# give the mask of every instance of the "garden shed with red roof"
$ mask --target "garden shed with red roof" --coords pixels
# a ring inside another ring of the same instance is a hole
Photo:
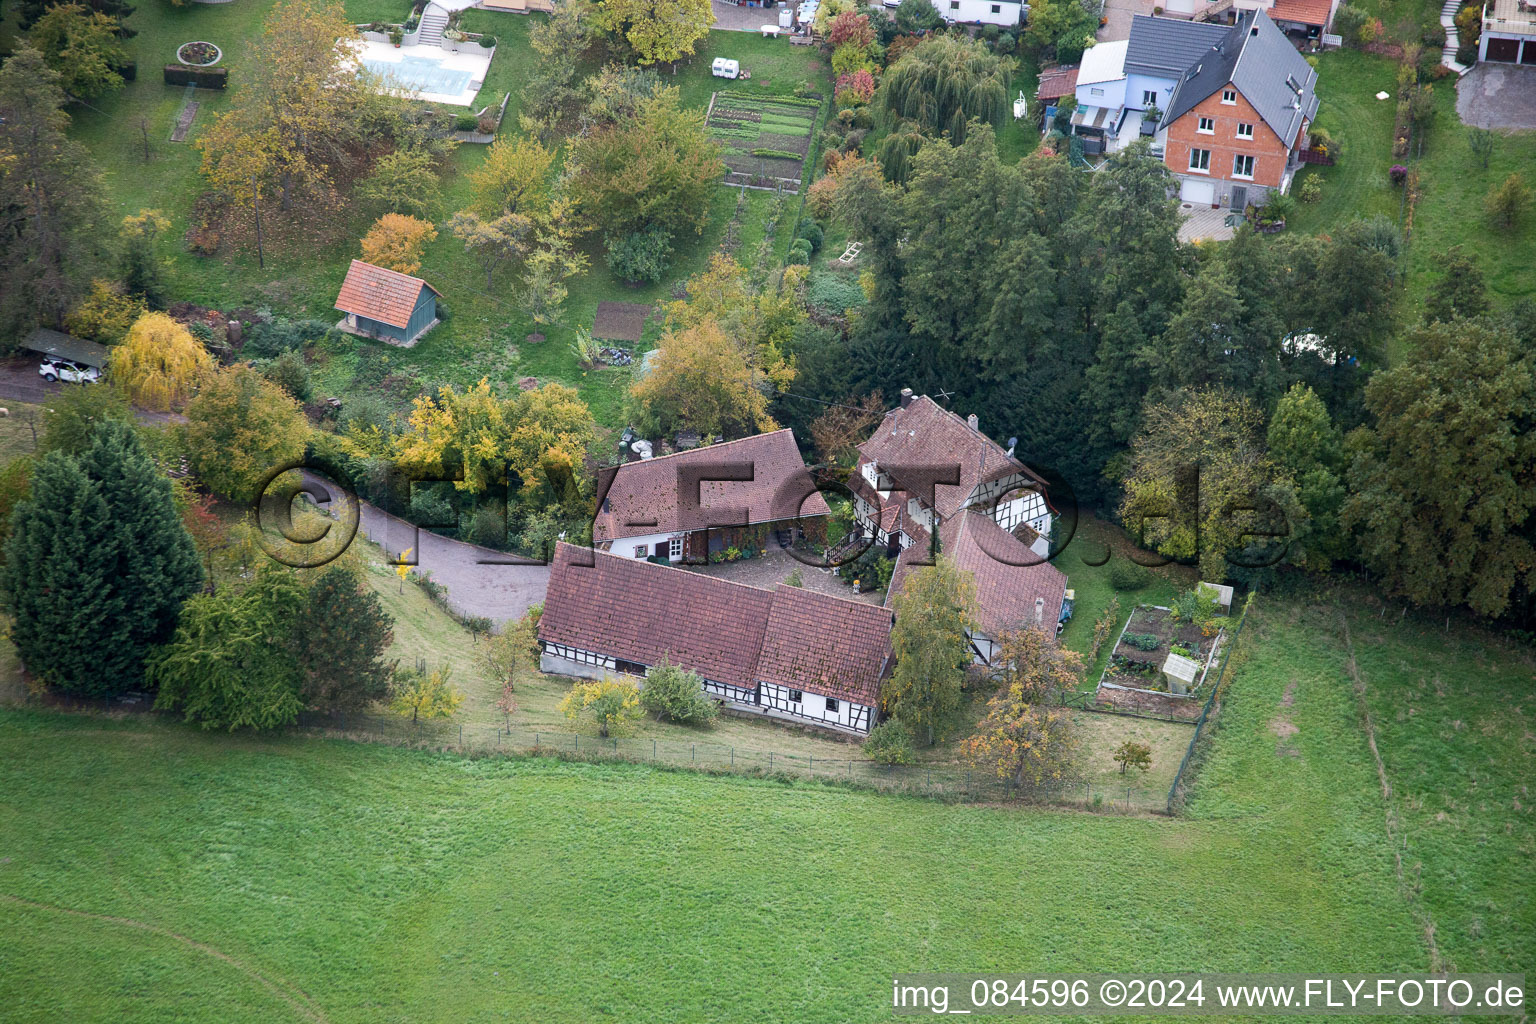
[[[334,306],[346,315],[338,327],[347,332],[381,340],[404,347],[410,347],[438,321],[437,301],[441,293],[419,278],[353,259]]]

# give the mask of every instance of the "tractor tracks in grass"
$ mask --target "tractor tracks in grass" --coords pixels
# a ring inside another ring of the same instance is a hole
[[[1394,866],[1398,883],[1411,912],[1420,925],[1429,955],[1431,972],[1441,973],[1449,969],[1442,958],[1435,937],[1435,925],[1418,893],[1422,890],[1422,877],[1416,874],[1414,884],[1410,885],[1404,865],[1404,856],[1407,851],[1406,831],[1393,803],[1393,792],[1377,742],[1374,724],[1369,708],[1366,685],[1358,667],[1346,613],[1341,607],[1337,613],[1347,659],[1346,663],[1357,702],[1358,715],[1377,771],[1385,813],[1386,836],[1393,851]]]
[[[215,947],[162,927],[134,919],[79,910],[40,902],[0,892],[0,900],[26,907],[136,929],[171,940],[226,964],[246,975],[289,1006],[299,1018],[318,1024],[329,1024],[329,1019],[320,1007],[303,991],[285,981],[269,977],[238,958],[232,956]]]

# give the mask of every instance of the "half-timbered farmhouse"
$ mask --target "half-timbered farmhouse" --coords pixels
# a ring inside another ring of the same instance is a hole
[[[867,733],[874,725],[881,681],[891,668],[890,610],[781,584],[771,590],[735,583],[678,568],[561,543],[557,546],[538,632],[543,672],[588,677],[618,672],[642,676],[664,660],[700,675],[704,690],[734,708],[857,734]]]
[[[899,592],[910,570],[929,563],[936,530],[939,552],[973,575],[977,591],[976,623],[970,634],[975,662],[990,663],[1003,632],[1032,625],[1053,631],[1069,612],[1065,575],[1047,560],[1052,519],[1044,481],[981,431],[976,415],[963,419],[928,398],[903,389],[899,407],[887,414],[879,429],[862,445],[853,487],[857,522],[895,557],[896,565],[887,594],[888,604]],[[944,478],[958,483],[933,483]]]
[[[623,557],[661,561],[702,563],[710,553],[735,545],[748,531],[791,530],[829,515],[827,503],[814,487],[791,431],[787,428],[719,444],[624,464],[605,472],[598,487],[602,501],[592,527],[595,547]]]

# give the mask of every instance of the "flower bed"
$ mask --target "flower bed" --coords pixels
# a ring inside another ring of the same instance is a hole
[[[793,190],[798,188],[820,105],[819,101],[792,97],[763,97],[726,90],[717,93],[712,101],[706,123],[710,134],[723,143],[722,156],[729,169],[727,184],[747,183],[770,187],[777,185]]]
[[[177,61],[184,66],[193,67],[208,67],[218,63],[222,57],[222,53],[219,47],[208,41],[190,41],[182,44],[177,48],[176,55]]]

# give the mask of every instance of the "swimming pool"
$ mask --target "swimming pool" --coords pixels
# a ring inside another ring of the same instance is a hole
[[[360,62],[368,71],[379,76],[387,85],[424,94],[443,96],[454,96],[467,91],[473,78],[471,72],[445,67],[442,61],[420,56],[406,56],[398,61],[373,59],[365,56]]]

